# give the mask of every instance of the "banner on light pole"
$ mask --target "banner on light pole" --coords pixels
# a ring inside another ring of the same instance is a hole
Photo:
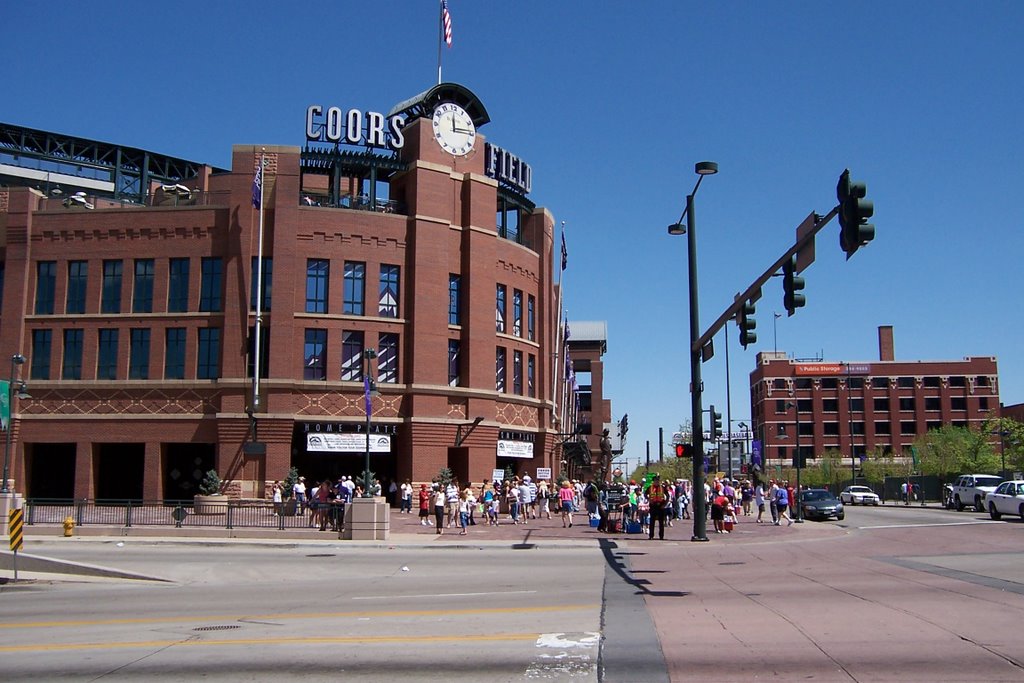
[[[0,380],[0,425],[5,432],[8,428],[10,419],[10,382],[5,380]]]

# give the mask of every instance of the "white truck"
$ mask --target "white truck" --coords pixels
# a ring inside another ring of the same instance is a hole
[[[985,512],[984,502],[986,494],[992,492],[1004,479],[994,475],[976,474],[960,475],[951,486],[947,506],[961,511],[968,505],[972,505],[977,512]]]

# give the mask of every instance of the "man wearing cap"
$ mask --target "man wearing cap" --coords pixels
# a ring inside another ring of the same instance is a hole
[[[657,522],[659,526],[659,539],[664,540],[666,509],[669,499],[667,488],[662,482],[659,474],[655,474],[648,490],[648,498],[651,518],[648,533],[649,540],[653,540],[654,536],[655,523]]]

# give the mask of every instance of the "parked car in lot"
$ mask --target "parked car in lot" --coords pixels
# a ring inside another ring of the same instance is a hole
[[[837,520],[843,520],[845,516],[843,503],[827,490],[823,489],[807,489],[800,494],[801,514],[804,519],[827,519],[834,516]]]
[[[985,512],[985,495],[995,490],[1003,480],[1000,476],[981,474],[971,474],[969,475],[962,475],[952,484],[948,506],[960,511],[969,505],[973,505],[974,509],[979,512]]]
[[[1024,480],[1009,480],[1002,483],[992,492],[985,495],[985,507],[993,520],[999,520],[1002,514],[1019,515],[1024,521]]]
[[[844,488],[839,497],[842,503],[852,505],[859,504],[876,506],[880,504],[880,497],[867,486],[854,485]]]

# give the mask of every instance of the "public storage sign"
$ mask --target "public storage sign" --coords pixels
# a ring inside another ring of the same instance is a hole
[[[794,366],[796,376],[819,376],[828,375],[871,374],[871,364],[823,363],[799,363]]]

